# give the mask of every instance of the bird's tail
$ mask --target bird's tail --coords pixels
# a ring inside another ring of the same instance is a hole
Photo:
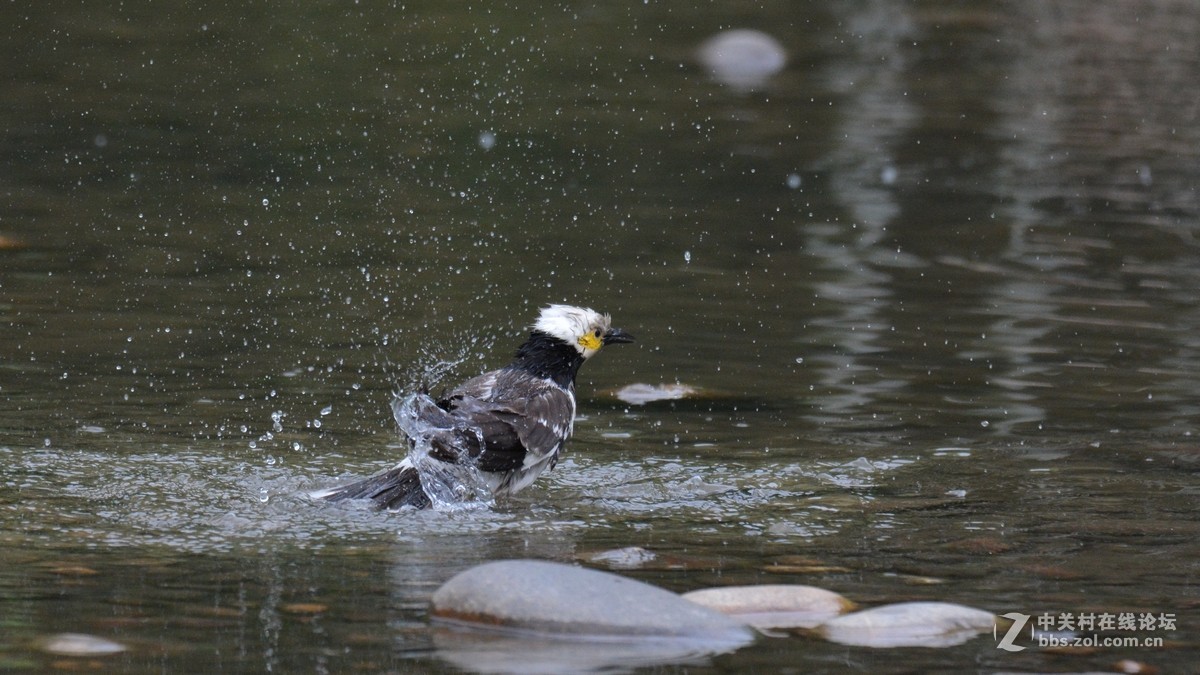
[[[313,498],[331,501],[339,501],[349,499],[371,499],[379,509],[398,509],[404,506],[409,506],[420,509],[429,508],[432,502],[423,489],[418,472],[409,459],[405,459],[391,470],[351,484],[310,493]]]

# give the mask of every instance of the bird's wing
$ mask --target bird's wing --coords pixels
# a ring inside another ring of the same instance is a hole
[[[568,392],[544,380],[510,376],[504,373],[490,373],[465,383],[452,392],[445,402],[450,413],[470,428],[477,429],[483,440],[483,447],[479,445],[478,438],[463,437],[469,453],[482,471],[503,472],[524,468],[544,462],[547,455],[556,452],[571,432],[574,414],[574,402]]]
[[[433,456],[444,461],[458,462],[467,459],[462,456],[463,450],[480,470],[491,472],[508,472],[519,468],[523,465],[527,451],[508,414],[492,409],[485,400],[456,396],[448,400],[452,416],[462,424],[454,429],[451,437],[444,439],[433,439]]]
[[[526,465],[539,462],[548,453],[557,452],[572,433],[575,409],[574,402],[570,394],[557,386],[543,388],[537,395],[521,400],[521,409],[510,423],[529,453],[537,457],[526,457]]]
[[[456,387],[445,396],[441,402],[443,408],[449,409],[451,402],[455,399],[470,398],[486,400],[492,399],[497,389],[502,387],[501,381],[508,382],[512,377],[507,377],[504,370],[496,370],[485,373],[467,380]]]

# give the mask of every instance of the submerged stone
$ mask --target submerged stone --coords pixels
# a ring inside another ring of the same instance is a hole
[[[566,639],[513,632],[463,630],[450,627],[434,627],[433,642],[436,657],[463,672],[494,675],[562,675],[566,673],[626,673],[635,669],[669,665],[675,667],[686,665],[701,667],[708,665],[712,652],[697,647],[694,641],[675,639],[618,640],[604,639]]]
[[[990,612],[952,603],[936,602],[909,602],[876,607],[831,619],[818,627],[817,632],[828,640],[841,644],[881,648],[900,647],[947,647],[961,644],[981,633],[992,631],[997,617]]]
[[[587,561],[594,564],[606,566],[612,569],[636,569],[641,568],[658,559],[656,554],[642,547],[632,546],[618,549],[604,551],[592,554],[586,557]]]
[[[81,657],[110,655],[126,651],[126,647],[122,644],[93,635],[73,633],[61,633],[42,639],[37,646],[44,652],[55,655]]]
[[[542,561],[514,560],[487,563],[458,574],[433,593],[432,612],[435,619],[460,625],[517,631],[548,637],[640,641],[684,640],[701,653],[718,653],[735,649],[752,641],[754,636],[745,626],[720,613],[688,601],[667,590],[607,572]]]
[[[699,393],[696,388],[681,383],[652,385],[639,383],[625,386],[615,391],[614,395],[623,402],[635,405],[643,405],[653,402],[665,400],[676,400],[695,397]]]
[[[855,608],[854,603],[834,592],[812,586],[775,584],[771,585],[737,586],[697,590],[684,594],[683,598],[727,615],[760,629],[783,628],[811,628]]]
[[[715,80],[738,89],[753,89],[761,87],[774,75],[783,69],[787,61],[787,54],[781,44],[773,37],[760,31],[747,29],[734,29],[720,32],[704,42],[697,51],[697,58]]]

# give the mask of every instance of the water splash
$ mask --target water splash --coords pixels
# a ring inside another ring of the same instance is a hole
[[[483,439],[479,429],[472,427],[453,417],[440,408],[432,397],[424,393],[415,393],[393,400],[393,413],[400,430],[410,441],[409,460],[418,471],[422,487],[437,509],[487,508],[494,505],[493,489],[495,480],[483,474],[463,450],[456,462],[451,463],[431,456],[433,439],[460,436],[464,434],[474,435],[482,445]]]
[[[446,340],[417,345],[418,356],[409,367],[396,369],[392,376],[393,387],[399,397],[410,391],[429,391],[471,362],[478,362],[482,368],[486,352],[492,350],[496,338],[473,333],[472,332],[450,332]],[[384,354],[384,359],[391,365]]]

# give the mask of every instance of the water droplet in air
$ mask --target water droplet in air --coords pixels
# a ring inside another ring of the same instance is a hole
[[[685,264],[690,264],[691,259],[691,255],[690,251],[686,251],[685,250],[684,255]]]
[[[793,173],[787,176],[786,182],[787,186],[791,189],[797,189],[801,187],[802,183],[802,179],[800,175]]]
[[[478,144],[480,148],[486,151],[490,150],[496,145],[496,137],[494,133],[490,131],[483,131],[478,138]]]

